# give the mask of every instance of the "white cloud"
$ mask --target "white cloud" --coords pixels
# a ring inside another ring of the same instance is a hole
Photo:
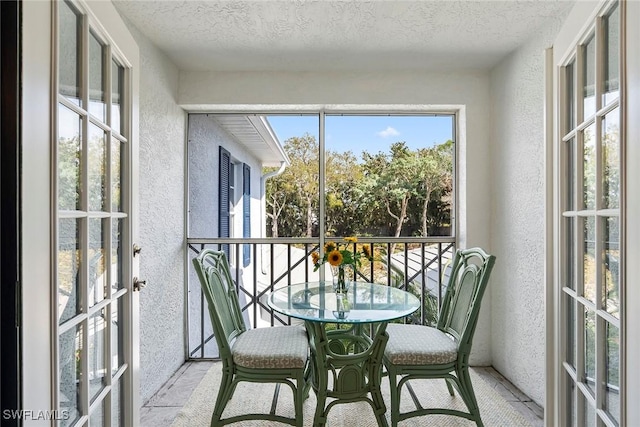
[[[386,129],[379,132],[377,132],[377,135],[383,138],[386,138],[392,136],[396,136],[400,135],[400,132],[394,128],[390,126],[389,125]]]

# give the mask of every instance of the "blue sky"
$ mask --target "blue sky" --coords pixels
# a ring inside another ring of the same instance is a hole
[[[453,138],[452,116],[335,116],[325,115],[326,132],[325,136],[327,149],[337,151],[353,151],[358,157],[362,151],[367,151],[373,155],[379,151],[388,152],[388,147],[393,143],[399,141],[405,141],[410,149],[430,147]],[[268,120],[281,143],[292,137],[301,136],[307,133],[318,138],[318,115],[303,116],[297,115],[287,116],[268,116]]]

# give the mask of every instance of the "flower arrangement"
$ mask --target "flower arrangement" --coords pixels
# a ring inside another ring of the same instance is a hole
[[[334,286],[337,292],[345,292],[348,288],[345,279],[345,267],[350,266],[355,269],[361,266],[362,258],[372,261],[373,259],[369,246],[365,245],[359,251],[356,245],[356,251],[349,250],[349,245],[357,243],[357,237],[353,236],[344,238],[344,242],[338,243],[331,241],[326,243],[324,247],[324,253],[322,259],[317,251],[312,252],[311,254],[314,265],[314,271],[316,271],[325,263],[329,263],[332,268],[332,272],[334,276]]]

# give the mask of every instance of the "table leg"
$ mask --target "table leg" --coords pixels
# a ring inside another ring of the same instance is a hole
[[[328,413],[335,404],[363,401],[367,402],[371,405],[379,427],[388,427],[385,415],[386,408],[381,392],[383,352],[389,337],[386,332],[386,323],[379,323],[374,338],[370,339],[362,333],[362,328],[357,327],[347,330],[326,331],[325,324],[307,321],[306,325],[310,340],[313,369],[313,387],[317,397],[317,405],[314,418],[314,427],[325,427]],[[335,350],[344,348],[352,350],[347,354]],[[329,389],[329,375],[332,375],[333,383],[331,389]],[[331,402],[327,405],[327,398],[332,398]],[[334,341],[341,340],[340,344]]]

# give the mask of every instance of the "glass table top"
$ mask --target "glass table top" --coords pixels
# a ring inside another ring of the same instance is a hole
[[[269,295],[268,304],[274,310],[285,315],[304,320],[331,323],[363,323],[382,322],[404,317],[416,311],[421,306],[417,297],[403,290],[384,285],[365,282],[351,282],[346,297],[347,311],[338,309],[346,304],[334,293],[332,282],[308,282],[283,287],[275,290]]]

